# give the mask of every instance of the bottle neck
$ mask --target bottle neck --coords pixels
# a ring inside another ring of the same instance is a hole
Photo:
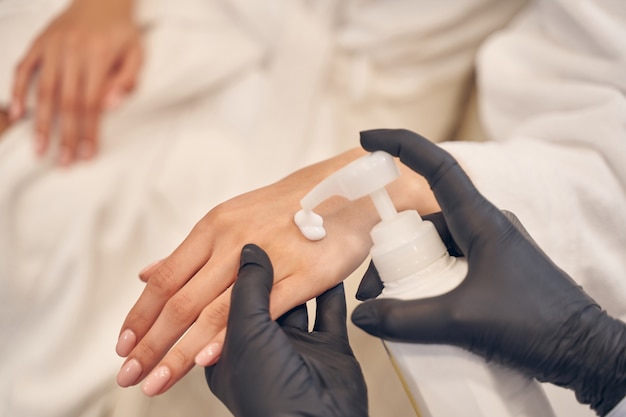
[[[446,248],[432,223],[428,221],[423,221],[415,211],[405,211],[400,213],[392,219],[382,221],[373,228],[371,232],[373,246],[370,252],[372,259],[383,282],[397,281],[429,267],[443,256],[448,254]]]
[[[381,296],[385,298],[410,299],[418,299],[436,296],[446,293],[455,288],[462,282],[466,275],[467,271],[467,264],[465,258],[456,258],[447,254],[444,254],[429,266],[401,279],[387,282],[383,281],[384,287]]]

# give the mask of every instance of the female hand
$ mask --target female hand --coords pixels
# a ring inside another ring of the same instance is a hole
[[[272,185],[241,195],[214,208],[196,225],[189,235],[171,255],[139,274],[148,283],[124,322],[116,350],[120,355],[128,358],[118,374],[118,383],[122,386],[134,385],[149,375],[142,387],[147,396],[159,394],[168,389],[191,369],[195,362],[203,366],[213,364],[220,353],[230,305],[230,287],[237,274],[241,247],[250,242],[264,248],[274,265],[274,287],[271,294],[270,313],[275,318],[332,287],[344,279],[363,262],[371,245],[369,231],[379,219],[368,198],[351,203],[339,198],[328,200],[315,210],[323,216],[328,236],[321,241],[312,242],[303,237],[293,221],[293,216],[300,208],[299,201],[315,185],[331,173],[365,153],[362,149],[355,149],[328,160],[301,170]],[[403,177],[410,186],[397,180],[390,188],[390,194],[402,196],[394,202],[401,209],[414,201],[421,201],[423,211],[437,211],[439,207],[428,205],[435,201],[426,182],[414,173]],[[430,199],[416,199],[419,194],[430,195]],[[398,188],[405,190],[398,194]]]
[[[115,105],[134,88],[142,60],[142,52],[139,29],[133,20],[132,11],[132,0],[113,0],[104,2],[97,0],[75,0],[67,9],[51,22],[48,26],[35,40],[16,69],[10,115],[13,121],[24,115],[27,92],[32,83],[37,83],[35,126],[35,151],[42,156],[48,149],[53,126],[58,122],[60,135],[58,162],[62,165],[68,165],[78,157],[88,159],[96,153],[101,109]]]

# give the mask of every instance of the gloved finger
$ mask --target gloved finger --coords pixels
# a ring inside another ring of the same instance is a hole
[[[426,178],[430,185],[444,214],[449,228],[456,242],[463,253],[467,253],[468,246],[474,236],[483,232],[485,225],[493,224],[499,227],[499,222],[493,221],[494,217],[504,220],[502,213],[482,196],[474,186],[467,175],[450,154],[440,147],[419,135],[407,130],[396,130],[382,129],[361,132],[361,143],[364,149],[369,151],[382,150],[400,158],[401,162]]]
[[[377,270],[372,261],[368,267],[362,278],[356,293],[356,299],[362,301],[370,299],[375,298],[381,293],[384,287]]]
[[[453,238],[449,230],[444,216],[442,212],[436,212],[423,216],[423,220],[427,220],[432,222],[436,229],[439,235],[446,247],[450,255],[458,257],[464,256],[462,252]]]
[[[308,312],[306,304],[302,304],[295,307],[290,310],[277,319],[277,322],[282,328],[287,327],[294,328],[300,330],[304,332],[308,332]]]
[[[339,283],[338,285],[328,290],[321,295],[317,297],[316,301],[317,305],[316,314],[316,318],[314,326],[314,331],[329,333],[334,336],[346,340],[348,339],[346,322],[347,312],[345,297],[345,293],[343,283]]]
[[[451,343],[455,332],[444,299],[447,295],[419,300],[402,301],[395,299],[379,299],[366,301],[355,308],[351,317],[353,323],[371,335],[387,340],[395,341],[429,343]]]
[[[258,331],[266,327],[268,323],[273,323],[269,311],[269,298],[273,282],[273,268],[268,256],[262,249],[255,245],[249,244],[244,246],[241,253],[239,275],[233,286],[231,298],[231,307],[228,320],[228,327],[226,339],[226,344],[231,343],[237,346],[243,346],[247,344],[251,329]]]

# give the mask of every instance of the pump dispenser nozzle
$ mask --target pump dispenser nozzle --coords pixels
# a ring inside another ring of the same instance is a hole
[[[431,222],[423,221],[415,210],[397,212],[384,186],[394,181],[400,174],[392,156],[384,151],[377,151],[354,161],[322,181],[301,200],[302,209],[295,215],[294,220],[304,236],[311,240],[321,240],[326,234],[323,224],[323,219],[312,210],[326,199],[334,195],[342,196],[352,200],[368,195],[372,198],[374,204],[381,218],[381,222],[372,229],[371,234],[373,245],[370,253],[380,275],[386,282],[398,280],[432,263],[447,254],[447,250]]]
[[[322,218],[312,211],[315,207],[328,198],[335,195],[342,196],[350,200],[355,200],[369,194],[382,220],[391,220],[398,214],[385,188],[386,185],[394,181],[399,175],[399,171],[393,160],[392,156],[382,151],[377,151],[354,161],[325,179],[312,189],[301,201],[302,210],[295,214],[294,220],[304,236],[311,240],[320,240],[326,236]]]

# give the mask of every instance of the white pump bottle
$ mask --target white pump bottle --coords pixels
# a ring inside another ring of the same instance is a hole
[[[422,220],[415,210],[398,213],[384,188],[400,175],[392,155],[378,151],[354,161],[322,181],[301,200],[302,209],[293,217],[304,236],[311,240],[318,240],[326,237],[322,218],[312,211],[316,206],[335,194],[354,200],[369,194],[382,219],[371,231],[373,246],[369,253],[385,286],[381,298],[418,299],[444,294],[459,285],[466,276],[467,264],[464,258],[456,258],[449,255],[433,224]],[[554,413],[539,383],[508,368],[487,362],[482,358],[455,346],[385,342],[385,346],[419,417],[554,417]]]

